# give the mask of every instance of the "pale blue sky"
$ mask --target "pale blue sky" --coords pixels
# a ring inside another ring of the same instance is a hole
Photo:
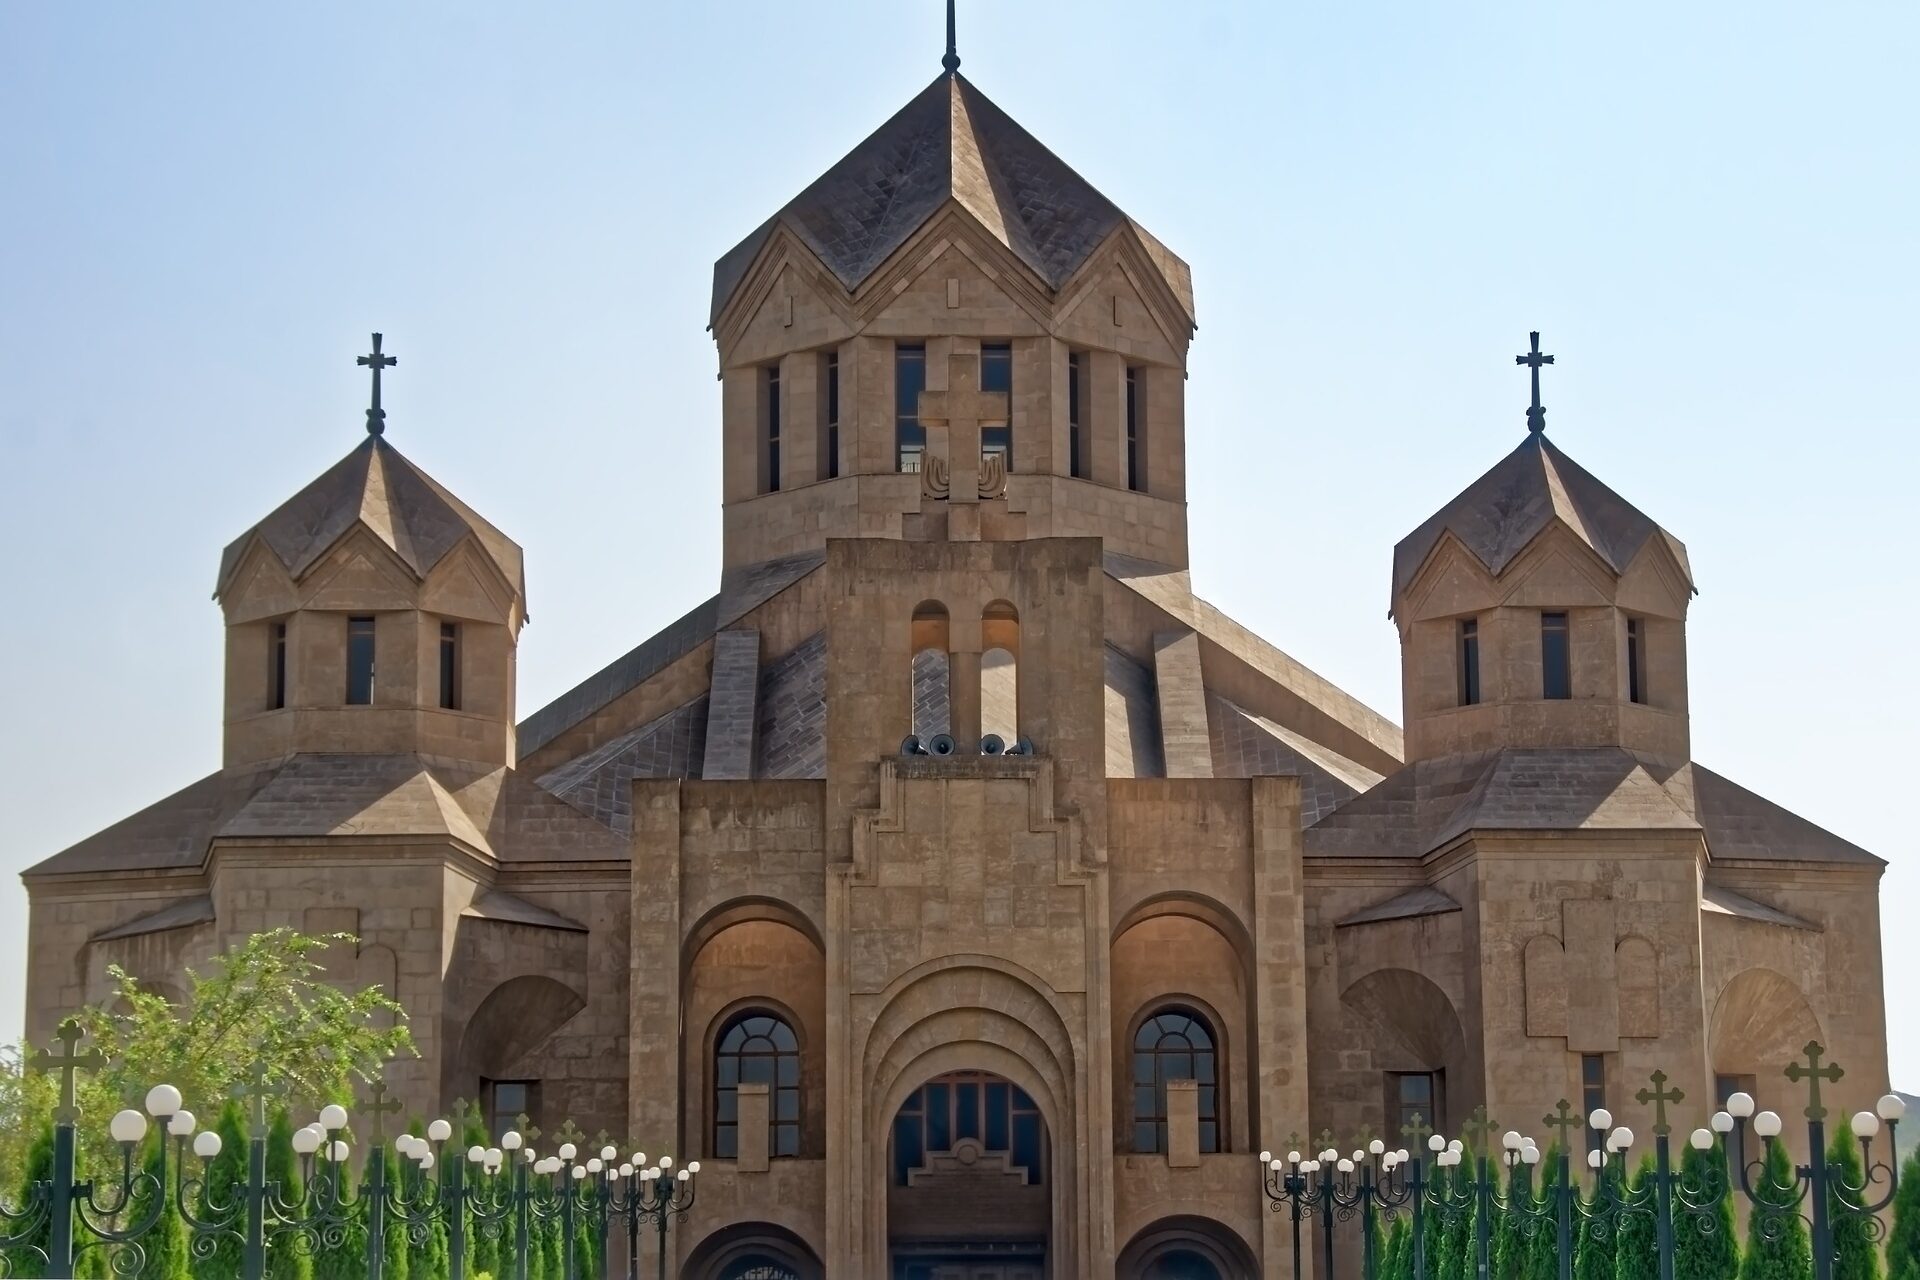
[[[1193,265],[1200,319],[1190,382],[1191,509],[1196,587],[1231,613],[1383,711],[1398,715],[1397,644],[1385,615],[1391,545],[1521,438],[1526,384],[1512,360],[1531,326],[1545,330],[1550,435],[1689,544],[1701,591],[1690,620],[1693,729],[1698,759],[1886,856],[1887,967],[1899,975],[1920,960],[1920,858],[1911,833],[1915,430],[1920,9],[1910,3],[1258,4],[962,0],[961,51],[974,82]],[[12,622],[1,635],[9,729],[0,766],[0,1028],[19,1027],[25,901],[11,873],[217,767],[222,623],[209,595],[221,546],[359,441],[366,383],[351,363],[378,327],[402,362],[388,380],[391,440],[527,547],[533,622],[522,638],[521,709],[528,712],[711,593],[718,570],[718,397],[705,321],[711,262],[932,78],[941,49],[939,5],[926,3],[87,5],[0,5],[0,513]],[[1920,1001],[1891,981],[1896,1083],[1920,1089]]]

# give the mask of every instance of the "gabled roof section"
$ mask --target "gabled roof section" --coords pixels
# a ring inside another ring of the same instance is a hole
[[[202,894],[178,900],[164,907],[137,917],[94,934],[88,941],[94,943],[118,940],[164,932],[211,922],[217,919],[211,895]]]
[[[1529,433],[1521,444],[1398,544],[1394,553],[1393,598],[1397,602],[1445,535],[1451,533],[1496,576],[1556,519],[1562,523],[1616,573],[1623,573],[1649,540],[1662,540],[1673,556],[1690,591],[1695,588],[1684,545],[1553,445],[1543,433]]]
[[[776,227],[783,224],[807,245],[851,293],[950,199],[958,203],[1052,288],[1059,289],[1114,230],[1124,225],[1139,235],[1144,249],[1192,322],[1192,280],[1187,265],[1153,238],[958,73],[943,74],[768,221],[716,262],[710,323],[717,320]]]
[[[1850,863],[1868,866],[1885,866],[1885,860],[1779,805],[1699,765],[1691,764],[1676,773],[1666,784],[1679,803],[1690,806],[1707,834],[1709,856],[1712,860]]]
[[[472,536],[521,600],[526,597],[522,548],[417,467],[382,437],[372,436],[232,543],[224,550],[215,595],[223,594],[256,539],[276,556],[292,578],[299,579],[354,527],[363,526],[384,543],[415,576],[422,579],[465,538]]]
[[[1357,911],[1336,922],[1336,928],[1451,913],[1462,911],[1461,905],[1442,891],[1431,886],[1419,886]]]
[[[1812,932],[1822,932],[1820,926],[1717,884],[1704,883],[1701,892],[1701,909],[1702,913],[1723,915]]]

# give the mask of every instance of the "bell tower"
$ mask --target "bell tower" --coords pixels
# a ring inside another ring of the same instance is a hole
[[[1401,633],[1406,760],[1510,748],[1618,747],[1677,765],[1690,759],[1685,620],[1694,585],[1684,545],[1562,452],[1546,437],[1540,370],[1551,363],[1534,332],[1530,351],[1515,360],[1531,370],[1533,395],[1522,443],[1395,547],[1392,612]]]
[[[270,763],[298,753],[415,754],[484,767],[514,764],[516,636],[526,619],[522,550],[386,441],[379,376],[397,360],[381,351],[381,335],[374,334],[372,354],[359,359],[374,379],[365,441],[225,549],[215,593],[227,619],[224,765],[230,770]]]

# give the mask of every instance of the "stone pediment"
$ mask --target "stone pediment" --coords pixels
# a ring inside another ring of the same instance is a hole
[[[956,1141],[950,1151],[928,1153],[922,1166],[907,1171],[908,1187],[932,1191],[949,1190],[958,1195],[977,1194],[980,1182],[993,1181],[1023,1187],[1028,1183],[1028,1170],[1013,1164],[1010,1152],[988,1152],[977,1139],[967,1138]]]

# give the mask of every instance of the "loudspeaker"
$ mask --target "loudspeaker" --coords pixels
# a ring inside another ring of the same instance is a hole
[[[901,743],[900,754],[905,756],[926,755],[927,751],[920,738],[916,735],[909,734]]]
[[[979,746],[981,755],[994,756],[1003,754],[1006,747],[1005,740],[996,734],[989,733],[982,737]]]
[[[928,744],[931,755],[943,757],[953,755],[957,749],[957,745],[953,737],[947,734],[940,734],[933,737]]]

